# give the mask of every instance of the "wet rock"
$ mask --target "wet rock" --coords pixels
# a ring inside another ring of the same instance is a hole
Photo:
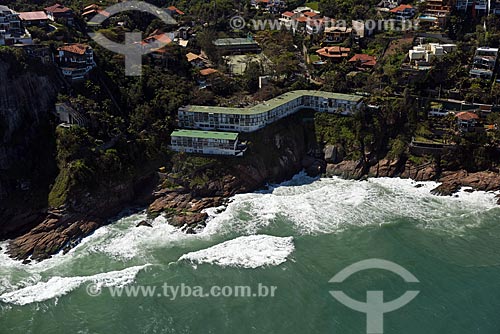
[[[25,260],[23,260],[22,264],[26,265],[32,262],[30,261],[32,260],[27,259]]]
[[[144,220],[140,222],[135,226],[137,227],[141,227],[141,226],[145,227],[149,227],[152,228],[153,226],[148,222]]]
[[[372,166],[370,168],[368,172],[368,176],[373,177],[393,177],[398,174],[399,169],[400,165],[400,161],[398,160],[383,159],[377,162]]]
[[[205,221],[205,219],[209,216],[205,213],[190,213],[192,214],[177,215],[173,216],[169,221],[172,225],[177,226],[182,226],[187,225],[189,226],[198,224]]]
[[[442,182],[458,182],[461,186],[466,187],[470,187],[474,190],[483,191],[495,191],[500,190],[500,174],[493,172],[489,171],[485,171],[470,173],[464,170],[457,171],[447,171],[442,173],[442,176],[439,181]]]
[[[344,158],[344,156],[341,149],[338,147],[334,145],[326,145],[323,151],[324,153],[324,160],[328,163],[334,163],[332,164],[340,163]]]
[[[77,216],[70,214],[55,218],[49,217],[36,227],[27,233],[13,240],[9,243],[7,251],[11,257],[18,259],[26,259],[31,256],[32,260],[38,261],[49,258],[63,249],[74,247],[84,237],[95,231],[98,227],[102,225],[102,222],[80,220],[81,216]]]
[[[315,159],[314,160],[305,170],[308,176],[315,177],[316,177],[326,172],[326,164],[323,160]]]
[[[500,194],[498,195],[496,195],[496,197],[498,200],[497,199],[497,204],[500,205]]]
[[[437,178],[439,173],[439,169],[437,165],[433,163],[431,163],[420,165],[415,165],[409,161],[407,161],[399,175],[400,177],[404,178],[408,178],[417,181],[431,181]]]
[[[313,165],[315,161],[315,158],[308,155],[304,157],[301,162],[303,168],[306,169]]]
[[[326,168],[326,174],[330,176],[338,176],[349,179],[361,179],[364,175],[362,164],[358,161],[347,160],[337,164],[328,164]]]
[[[458,182],[450,182],[448,183],[444,183],[435,188],[436,189],[431,190],[431,194],[433,194],[439,196],[450,196],[454,194],[459,191],[461,186]]]

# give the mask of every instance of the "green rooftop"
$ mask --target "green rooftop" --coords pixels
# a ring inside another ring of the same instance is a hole
[[[220,47],[227,46],[252,45],[256,45],[258,44],[254,41],[247,38],[220,38],[222,39],[218,39],[213,42],[214,45]]]
[[[347,94],[334,93],[321,91],[303,90],[298,90],[296,91],[292,91],[281,95],[277,97],[251,107],[243,108],[219,107],[204,106],[190,105],[186,107],[187,110],[193,112],[200,112],[222,114],[254,115],[264,113],[286,103],[303,96],[315,96],[359,103],[363,98],[362,96]]]
[[[443,104],[439,102],[433,101],[431,103],[431,108],[437,109],[441,109],[443,108]]]
[[[234,140],[236,140],[238,136],[238,133],[230,132],[220,132],[210,131],[190,130],[186,130],[182,129],[180,130],[176,130],[172,132],[171,137],[187,137],[194,138],[211,139]]]

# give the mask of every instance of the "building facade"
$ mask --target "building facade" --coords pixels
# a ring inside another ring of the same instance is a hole
[[[226,132],[205,131],[189,130],[174,130],[171,135],[171,143],[170,148],[175,151],[180,152],[203,154],[235,156],[242,156],[246,148],[244,144],[240,144],[238,140],[238,133]]]
[[[451,12],[454,1],[442,0],[429,0],[425,2],[426,6],[425,10],[422,16],[419,18],[421,22],[430,22],[435,25],[442,27],[444,27]]]
[[[335,113],[345,115],[351,115],[364,106],[362,96],[315,91],[293,91],[249,108],[237,108],[217,107],[197,106],[191,105],[179,108],[178,115],[179,127],[192,129],[246,132],[252,132],[261,129],[270,124],[283,118],[293,114],[302,109],[311,109],[317,112],[322,112]]]
[[[460,112],[456,114],[457,124],[458,127],[461,132],[474,132],[477,124],[478,124],[480,118],[479,117],[476,113],[470,112]]]
[[[65,22],[69,25],[72,25],[73,23],[74,18],[74,14],[73,10],[61,4],[57,3],[49,7],[44,8],[48,18],[52,21],[61,20]]]
[[[34,12],[21,12],[20,11],[19,16],[22,22],[25,27],[30,26],[46,26],[48,23],[48,18],[44,11],[36,11]]]
[[[417,46],[414,46],[412,50],[409,50],[408,55],[410,63],[418,68],[428,69],[433,59],[440,58],[449,53],[456,52],[457,48],[457,44],[447,44],[431,43],[426,44],[421,44]]]
[[[222,38],[214,41],[213,43],[217,49],[224,54],[237,54],[256,53],[260,53],[262,50],[258,44],[251,38]]]
[[[20,17],[18,13],[12,10],[6,6],[0,5],[0,46],[20,44],[32,44],[31,36],[27,30],[22,26]]]
[[[494,73],[498,56],[499,49],[497,48],[481,47],[476,50],[471,69],[469,74],[473,77],[479,78],[488,79],[492,78]]]
[[[87,126],[89,119],[80,112],[67,103],[57,103],[55,107],[56,113],[58,117],[61,124],[69,126],[73,125],[77,125],[83,127]]]
[[[72,80],[79,80],[84,78],[96,65],[93,56],[93,50],[89,45],[75,43],[77,44],[68,44],[58,48],[58,54],[57,61],[64,76],[65,76]]]

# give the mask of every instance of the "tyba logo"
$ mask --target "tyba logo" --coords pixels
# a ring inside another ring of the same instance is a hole
[[[106,49],[125,56],[125,74],[128,76],[140,76],[142,72],[142,56],[150,53],[167,45],[165,41],[157,40],[152,44],[145,43],[141,43],[142,39],[142,33],[138,32],[129,32],[125,33],[125,43],[122,44],[114,42],[108,39],[101,33],[95,33],[93,32],[88,34],[93,40]],[[165,10],[145,2],[137,1],[126,1],[114,5],[104,10],[111,16],[128,11],[139,11],[148,13],[154,15],[166,24],[175,24],[177,23]],[[96,14],[88,23],[92,25],[101,25],[107,19],[104,15]]]
[[[383,291],[367,291],[367,297],[365,303],[355,300],[351,298],[341,291],[334,290],[329,292],[337,301],[350,308],[359,312],[366,313],[367,323],[367,334],[383,334],[383,328],[384,314],[401,308],[414,299],[419,293],[419,291],[413,290],[406,291],[403,295],[396,299],[389,302],[384,303]],[[406,283],[419,283],[418,279],[406,269],[395,263],[389,261],[378,259],[369,259],[352,264],[345,268],[334,276],[329,282],[332,283],[339,283],[343,282],[352,275],[363,270],[374,269],[380,269],[392,272],[400,276]]]

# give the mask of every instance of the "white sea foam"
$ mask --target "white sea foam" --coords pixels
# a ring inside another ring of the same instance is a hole
[[[109,225],[102,228],[101,234],[97,236],[93,242],[88,245],[89,251],[93,253],[101,253],[121,261],[125,261],[137,258],[142,258],[148,260],[148,255],[154,249],[165,247],[182,246],[193,240],[204,238],[200,235],[186,234],[179,229],[169,224],[164,216],[160,216],[150,222],[153,227],[135,227],[138,222],[147,218],[145,214],[141,214],[125,218],[114,224]]]
[[[19,261],[10,259],[5,252],[7,242],[1,242],[0,261],[0,292],[2,296],[13,291],[25,289],[41,284],[42,277],[84,277],[96,263],[125,262],[130,266],[159,261],[153,254],[156,250],[175,248],[180,252],[195,249],[201,240],[203,244],[212,243],[215,235],[219,239],[233,239],[243,235],[270,234],[275,230],[286,231],[286,235],[300,236],[306,234],[336,233],[350,228],[362,226],[384,226],[401,221],[427,229],[436,229],[448,233],[465,234],[468,228],[473,228],[483,223],[482,215],[496,213],[489,210],[498,210],[494,193],[460,191],[455,198],[435,196],[429,192],[439,184],[435,182],[418,182],[393,178],[370,179],[365,181],[344,180],[339,178],[313,179],[301,174],[289,181],[260,192],[234,196],[225,210],[207,209],[210,218],[206,228],[197,235],[189,235],[168,224],[164,217],[159,217],[151,222],[154,227],[135,227],[138,222],[147,218],[144,213],[131,215],[99,229],[67,254],[58,254],[47,260],[24,265]],[[176,259],[178,255],[174,253],[166,261]],[[84,272],[75,272],[75,268],[81,268]],[[246,245],[241,244],[238,249]]]
[[[225,212],[218,214],[211,213],[211,219],[204,233],[221,234],[238,231],[243,234],[255,234],[285,218],[287,224],[299,234],[316,234],[337,232],[353,226],[382,225],[387,219],[410,218],[419,222],[423,228],[438,228],[461,229],[470,224],[475,224],[474,219],[464,219],[464,217],[475,215],[497,207],[494,193],[478,192],[469,193],[462,191],[455,196],[435,196],[429,192],[440,184],[433,182],[416,182],[411,180],[392,178],[380,178],[363,181],[344,180],[339,178],[323,179],[312,182],[304,177],[303,185],[276,187],[267,192],[244,194],[235,196]]]
[[[285,262],[287,258],[294,250],[293,237],[278,237],[266,235],[252,235],[250,236],[244,236],[218,244],[209,248],[185,254],[179,258],[179,261],[186,260],[196,264],[208,263],[226,267],[227,266],[249,268],[255,268],[265,266],[276,266]]]
[[[0,296],[0,301],[17,305],[24,305],[32,303],[44,301],[62,296],[74,290],[86,282],[92,282],[102,287],[117,286],[123,286],[132,283],[135,279],[137,273],[148,265],[144,265],[127,268],[119,271],[114,271],[88,276],[65,277],[55,276],[44,282],[39,282],[36,284],[27,286],[23,288],[5,293]]]

